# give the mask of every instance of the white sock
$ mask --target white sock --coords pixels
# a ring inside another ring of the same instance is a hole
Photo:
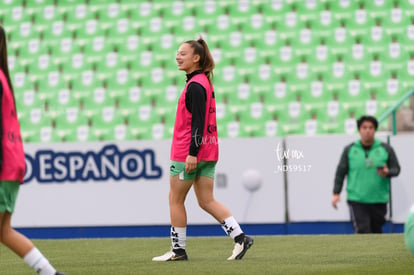
[[[228,235],[233,239],[235,239],[235,237],[243,233],[243,232],[240,226],[233,216],[231,216],[227,218],[221,223],[221,225],[223,229],[226,233]]]
[[[46,258],[43,255],[35,246],[34,248],[29,251],[23,258],[24,261],[39,274],[42,275],[53,275],[57,272],[56,271]]]
[[[172,248],[175,249],[185,249],[186,245],[186,227],[171,227],[171,236]]]

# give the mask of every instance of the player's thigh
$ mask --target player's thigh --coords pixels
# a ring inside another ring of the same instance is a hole
[[[4,212],[0,213],[0,240],[2,243],[4,235],[3,234],[8,231],[10,230],[11,226],[11,215],[13,215],[9,212]]]
[[[169,196],[170,202],[178,202],[183,203],[186,197],[186,196],[194,181],[195,173],[189,174],[185,173],[185,162],[171,161],[170,166],[170,191]]]
[[[205,176],[201,176],[196,178],[194,185],[194,191],[196,196],[199,203],[199,204],[208,203],[208,202],[213,200],[214,198],[213,194],[214,184],[214,179],[210,177]]]
[[[171,202],[183,202],[185,199],[187,194],[191,187],[193,183],[193,180],[181,180],[178,175],[174,176],[170,176],[170,190],[169,197]]]
[[[213,199],[214,178],[216,162],[200,162],[197,167],[197,176],[195,180],[194,187],[195,193],[198,200],[200,204],[207,203]]]

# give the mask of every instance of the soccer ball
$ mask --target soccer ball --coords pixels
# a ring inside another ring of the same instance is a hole
[[[242,176],[242,182],[244,186],[248,191],[253,192],[257,191],[261,186],[262,184],[262,178],[260,172],[256,170],[251,169],[246,171],[245,171]]]

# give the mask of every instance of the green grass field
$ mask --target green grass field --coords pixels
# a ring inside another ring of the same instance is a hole
[[[381,235],[330,235],[282,236],[255,236],[255,243],[241,261],[227,261],[226,259],[231,253],[234,243],[228,238],[223,237],[201,238],[190,237],[187,242],[187,252],[190,260],[186,262],[152,262],[150,258],[163,254],[169,249],[169,238],[94,239],[54,240],[34,240],[36,245],[58,269],[70,275],[113,274],[214,274],[218,275],[225,274],[400,274],[414,274],[414,257],[409,253],[404,244],[403,235],[399,234],[385,234]],[[1,247],[0,274],[6,275],[19,274],[34,274],[23,261],[6,248]]]

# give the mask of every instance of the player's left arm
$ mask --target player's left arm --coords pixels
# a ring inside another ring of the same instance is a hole
[[[201,146],[203,141],[203,133],[205,121],[206,101],[206,92],[204,88],[197,82],[193,82],[188,85],[187,92],[187,109],[191,112],[192,116],[191,125],[191,142],[189,148],[189,155],[196,157]]]
[[[188,111],[192,114],[191,125],[191,141],[189,147],[189,153],[186,158],[185,165],[185,169],[186,173],[192,172],[197,166],[197,157],[198,153],[203,141],[203,133],[205,121],[206,99],[206,93],[204,88],[198,83],[193,82],[188,85],[186,95],[186,107]]]
[[[396,155],[394,149],[389,145],[385,143],[384,142],[384,146],[388,153],[387,168],[388,172],[386,176],[389,177],[395,177],[399,175],[401,169]]]

